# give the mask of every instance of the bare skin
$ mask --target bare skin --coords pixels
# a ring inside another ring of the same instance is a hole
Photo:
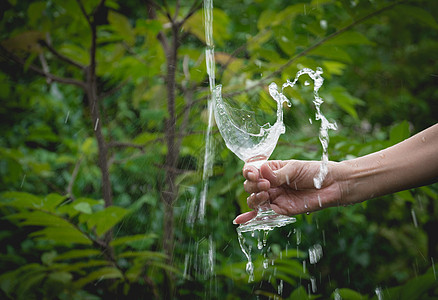
[[[328,207],[358,203],[370,199],[407,189],[430,184],[438,181],[438,123],[427,129],[391,147],[365,156],[340,162],[328,162],[328,174],[319,190],[314,187],[313,178],[318,174],[320,162],[291,160],[285,161],[269,161],[262,165],[260,170],[250,165],[245,165],[243,169],[243,176],[247,179],[244,183],[244,188],[250,195],[247,201],[249,207],[254,209],[265,201],[270,201],[272,209],[278,213],[290,216],[319,210]],[[235,217],[234,223],[239,224],[247,222],[257,214],[254,210]]]

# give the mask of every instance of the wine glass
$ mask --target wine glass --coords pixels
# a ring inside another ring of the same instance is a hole
[[[286,131],[283,122],[283,103],[289,103],[288,99],[281,93],[278,92],[276,83],[269,84],[269,92],[271,96],[277,103],[277,117],[276,122],[272,126],[268,123],[261,126],[256,122],[254,112],[249,112],[245,110],[232,107],[222,100],[222,85],[216,86],[213,91],[213,104],[216,123],[227,147],[242,160],[246,163],[255,166],[258,170],[262,164],[266,162],[272,153],[277,143],[279,136]],[[240,225],[237,229],[239,233],[257,230],[271,230],[276,227],[280,227],[295,222],[295,218],[278,214],[271,209],[269,199],[256,208],[257,216],[245,223]]]

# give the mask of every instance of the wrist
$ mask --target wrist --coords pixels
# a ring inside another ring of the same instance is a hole
[[[344,205],[359,203],[366,200],[376,197],[381,195],[378,192],[380,183],[375,181],[377,175],[380,171],[379,166],[375,166],[358,158],[340,162],[335,165],[337,177],[336,180],[338,182],[341,195],[340,203]]]

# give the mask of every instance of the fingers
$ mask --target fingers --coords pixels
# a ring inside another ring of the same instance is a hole
[[[247,203],[250,208],[255,209],[263,203],[269,200],[269,193],[266,191],[262,191],[257,193],[252,193],[247,199]]]
[[[257,214],[257,212],[255,211],[251,211],[242,214],[238,216],[233,220],[233,224],[240,224],[245,223],[254,218]]]
[[[299,189],[314,189],[314,182],[313,178],[318,174],[320,166],[320,162],[306,161],[288,160],[290,161],[269,161],[261,166],[260,171],[260,176],[270,182],[271,187],[278,187],[282,185],[286,185],[291,188],[296,190]]]
[[[253,181],[257,181],[259,178],[259,170],[254,166],[246,164],[243,169],[243,176],[248,180]]]
[[[260,180],[256,182],[247,180],[244,183],[244,187],[245,191],[249,193],[249,194],[256,193],[269,190],[270,186],[270,184],[268,180],[264,179],[260,179]]]

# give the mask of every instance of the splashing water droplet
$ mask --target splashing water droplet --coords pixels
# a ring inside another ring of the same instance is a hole
[[[300,245],[301,241],[301,230],[299,229],[297,229],[296,233],[297,245]]]
[[[268,268],[269,263],[268,259],[264,259],[263,264],[263,268],[266,269]]]
[[[382,288],[380,287],[376,287],[375,290],[376,295],[378,300],[383,300],[383,295]]]
[[[278,295],[279,295],[281,296],[283,292],[283,280],[280,280],[279,284],[278,285],[277,291]]]
[[[341,296],[338,288],[336,288],[333,294],[334,296],[334,300],[342,300],[342,297]]]
[[[308,253],[309,251],[309,260],[311,264],[316,264],[321,259],[323,255],[323,251],[322,248],[320,244],[317,244],[309,248]]]
[[[316,279],[314,276],[311,276],[310,279],[311,283],[312,293],[316,293],[317,292]]]
[[[414,210],[415,209],[411,209],[411,214],[413,221],[415,227],[418,228],[418,224],[416,214]]]

